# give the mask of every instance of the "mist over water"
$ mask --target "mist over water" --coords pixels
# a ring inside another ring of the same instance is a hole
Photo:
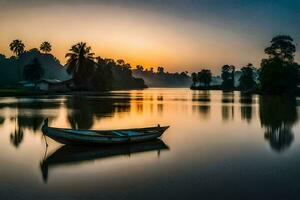
[[[219,91],[192,91],[188,89],[153,89],[109,92],[99,96],[56,96],[0,98],[0,199],[78,199],[82,198],[95,199],[181,199],[185,198],[224,199],[240,199],[246,196],[250,199],[293,199],[298,197],[299,185],[297,181],[300,177],[298,172],[300,164],[299,153],[299,140],[300,125],[299,121],[300,99],[284,97],[244,96],[238,92],[226,93]],[[40,129],[45,118],[49,118],[49,126],[85,129],[113,129],[156,126],[157,124],[170,126],[161,139],[143,145],[139,144],[88,148],[84,147],[69,147],[63,146],[48,138],[49,147],[46,152],[45,142]]]

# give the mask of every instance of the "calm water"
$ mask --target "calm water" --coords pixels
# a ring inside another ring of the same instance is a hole
[[[272,97],[242,96],[237,92],[233,93],[191,91],[187,89],[150,89],[142,91],[121,91],[104,94],[100,96],[65,96],[29,98],[0,98],[0,199],[182,199],[186,198],[209,199],[299,199],[300,183],[300,124],[298,120],[300,112],[300,99]],[[141,145],[99,147],[95,148],[73,147],[65,147],[48,138],[49,147],[46,152],[45,143],[40,129],[45,117],[49,118],[51,126],[91,129],[113,129],[162,125],[171,126],[160,140]]]

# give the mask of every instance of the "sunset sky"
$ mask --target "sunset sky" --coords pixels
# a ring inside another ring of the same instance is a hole
[[[198,71],[202,68],[211,68],[214,73],[218,73],[220,67],[224,64],[232,64],[239,67],[251,62],[258,66],[264,56],[263,49],[268,45],[272,37],[278,34],[289,34],[294,38],[296,43],[300,43],[300,0],[294,0],[50,0],[41,0],[37,2],[33,0],[0,0],[0,53],[10,56],[9,43],[16,38],[23,40],[27,49],[39,47],[40,43],[46,40],[52,43],[53,47],[52,53],[64,63],[64,55],[72,44],[81,41],[87,42],[92,48],[96,55],[117,59],[122,58],[133,65],[141,64],[147,67],[165,66],[168,71]],[[299,50],[296,60],[300,63],[300,55]]]

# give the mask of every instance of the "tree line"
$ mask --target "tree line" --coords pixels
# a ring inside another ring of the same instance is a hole
[[[197,73],[191,73],[192,84],[191,89],[221,89],[225,91],[230,91],[238,89],[244,92],[257,92],[273,94],[286,93],[292,93],[299,91],[298,86],[300,81],[299,68],[299,64],[295,62],[296,46],[292,37],[285,35],[278,35],[271,40],[271,45],[264,50],[267,58],[261,60],[261,66],[258,70],[250,63],[242,68],[240,77],[238,78],[239,85],[235,86],[235,79],[236,67],[232,65],[224,65],[221,69],[221,76],[222,82],[220,86],[211,86],[212,78],[212,72],[208,69],[204,69]],[[150,71],[139,64],[134,71],[130,64],[121,59],[116,61],[112,59],[97,57],[86,43],[81,42],[72,46],[67,54],[65,55],[67,59],[66,70],[72,77],[77,90],[109,90],[113,88],[142,88],[146,87],[143,79],[157,80],[157,86],[167,83],[184,83],[190,80],[187,72],[177,73],[172,74],[164,71],[164,67],[158,67],[156,74],[151,67]],[[24,67],[23,75],[26,80],[34,81],[40,79],[44,73],[37,59]],[[17,57],[21,55],[25,52],[25,44],[20,40],[14,40],[9,46],[12,51]],[[51,52],[52,48],[51,44],[46,41],[40,45],[40,50],[46,54]],[[142,78],[134,78],[133,73],[137,76]]]
[[[145,68],[141,65],[137,65],[135,70],[134,68],[133,73],[136,78],[137,77],[144,79],[147,85],[153,87],[189,87],[191,83],[191,79],[187,71],[184,71],[180,73],[176,72],[177,73],[171,73],[166,71],[164,67],[161,66],[157,67],[157,71],[155,72],[153,66],[149,69]]]
[[[116,89],[138,89],[147,87],[142,79],[132,77],[132,68],[130,64],[121,59],[116,61],[112,59],[102,58],[99,56],[95,56],[90,46],[83,42],[79,42],[71,47],[68,53],[65,54],[67,61],[65,68],[68,74],[72,75],[72,79],[74,83],[74,90],[87,90],[98,91]],[[23,75],[24,79],[30,81],[35,82],[41,79],[44,75],[44,71],[38,59],[36,57],[32,62],[24,66]],[[26,52],[24,43],[22,41],[17,39],[10,44],[10,50],[14,53],[17,58]],[[40,45],[40,51],[46,54],[50,53],[52,49],[50,42],[46,41]]]
[[[251,63],[241,68],[241,75],[238,81],[239,85],[235,87],[235,77],[236,67],[232,65],[226,65],[222,66],[221,71],[222,84],[216,89],[221,89],[225,91],[232,91],[236,89],[249,93],[256,92],[271,94],[294,93],[298,91],[299,92],[298,86],[300,82],[300,65],[294,61],[295,57],[296,49],[293,38],[287,35],[278,35],[271,40],[271,45],[264,50],[264,51],[268,58],[262,59],[260,68],[256,69]],[[210,85],[212,78],[212,72],[208,69],[204,69],[197,73],[192,73],[192,84],[191,89],[210,89],[214,88]]]

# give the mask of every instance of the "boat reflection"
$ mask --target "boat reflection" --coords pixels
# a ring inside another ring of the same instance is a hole
[[[41,168],[42,176],[45,183],[48,179],[49,170],[56,166],[75,165],[83,162],[113,157],[118,156],[126,155],[130,156],[134,154],[145,152],[157,151],[158,158],[162,150],[169,150],[169,147],[160,139],[144,143],[128,144],[124,145],[90,146],[72,146],[66,145],[61,147],[54,152],[41,162]]]

